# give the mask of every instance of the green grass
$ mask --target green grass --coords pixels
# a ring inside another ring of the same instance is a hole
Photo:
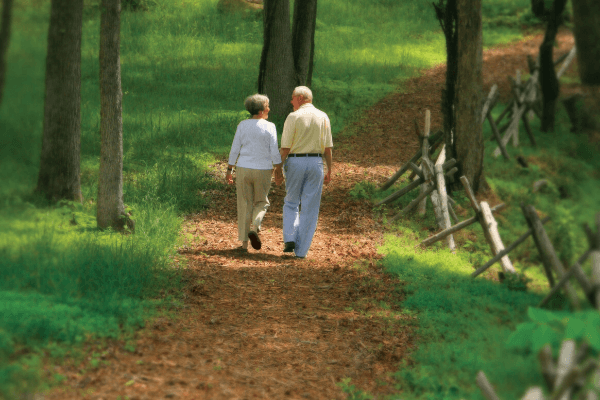
[[[179,272],[172,267],[182,215],[195,212],[208,205],[203,192],[220,188],[208,171],[208,166],[228,151],[237,124],[248,116],[242,105],[244,98],[255,92],[262,41],[262,19],[239,15],[221,15],[215,10],[216,0],[146,1],[147,11],[122,13],[121,59],[122,65],[124,153],[124,200],[136,220],[136,235],[123,235],[96,230],[95,218],[100,144],[99,135],[99,1],[85,1],[82,51],[81,128],[81,179],[84,204],[48,204],[33,195],[39,167],[44,100],[45,50],[50,0],[29,0],[16,3],[8,59],[8,72],[0,117],[0,296],[3,311],[0,320],[0,392],[5,398],[41,386],[43,379],[39,372],[42,353],[60,354],[90,337],[115,337],[139,326],[180,285]],[[335,136],[384,95],[402,87],[402,82],[422,69],[445,61],[444,39],[429,1],[335,0],[319,2],[313,84],[316,105],[330,115]],[[521,37],[519,18],[527,14],[528,0],[494,0],[484,4],[484,45],[492,46]]]
[[[144,326],[145,321],[160,308],[168,309],[170,305],[168,294],[174,294],[180,286],[180,270],[170,267],[180,226],[180,219],[173,209],[159,203],[148,203],[141,210],[133,210],[136,217],[136,234],[123,236],[110,231],[101,232],[96,229],[92,210],[77,203],[64,203],[52,208],[37,208],[29,202],[0,211],[0,335],[6,339],[0,342],[0,393],[7,399],[24,389],[33,390],[42,384],[39,374],[24,365],[35,361],[37,366],[45,348],[50,345],[77,346],[90,338],[115,338]],[[15,353],[15,348],[23,348],[28,350]]]
[[[441,241],[424,252],[414,247],[429,234],[422,226],[436,226],[431,208],[426,218],[415,216],[401,220],[392,227],[380,252],[385,255],[384,264],[386,270],[406,282],[407,297],[402,306],[418,314],[418,336],[417,349],[395,375],[403,398],[451,399],[456,398],[484,399],[474,381],[477,372],[483,369],[501,398],[520,398],[531,385],[543,385],[535,352],[518,350],[506,343],[518,324],[526,322],[528,307],[535,307],[549,290],[537,250],[531,238],[509,254],[518,271],[529,279],[527,292],[522,282],[496,283],[497,263],[484,276],[473,279],[469,276],[473,269],[492,257],[479,225],[473,225],[455,237],[458,249],[456,255],[450,253]],[[485,175],[493,191],[509,207],[496,216],[500,234],[506,246],[528,229],[519,206],[521,202],[534,205],[538,211],[552,218],[545,228],[560,258],[565,265],[571,265],[589,246],[580,225],[594,220],[594,215],[600,211],[600,163],[585,134],[571,133],[569,118],[559,104],[555,132],[547,133],[540,132],[540,123],[536,119],[531,125],[539,147],[532,148],[521,127],[520,147],[514,148],[509,144],[508,149],[513,159],[509,161],[491,156],[496,142],[485,141]],[[351,194],[357,198],[381,199],[406,183],[399,183],[384,193],[378,193],[372,185],[363,183],[356,186]],[[549,304],[552,309],[568,309],[567,300],[558,294]],[[389,206],[399,210],[415,197],[417,193],[410,193]],[[532,192],[532,183],[540,179],[548,179],[548,186],[536,193]],[[467,210],[472,209],[463,193],[457,193],[454,198]],[[529,168],[523,168],[514,160],[519,154],[529,162]],[[484,138],[492,137],[488,127],[485,123]],[[590,265],[587,261],[582,268],[590,275]],[[581,304],[587,307],[587,302],[580,291]],[[554,352],[558,342],[553,340]]]
[[[384,263],[385,269],[407,283],[405,289],[407,297],[402,306],[418,313],[418,346],[412,356],[413,364],[406,364],[395,374],[403,398],[482,398],[473,382],[478,370],[484,370],[490,380],[496,384],[498,395],[504,398],[515,398],[522,394],[521,389],[540,380],[535,358],[507,353],[504,344],[505,340],[518,323],[524,320],[528,306],[541,300],[539,295],[520,291],[511,291],[504,285],[499,285],[484,279],[472,280],[469,276],[471,271],[463,255],[454,255],[445,249],[422,251],[413,249],[418,242],[410,229],[402,229],[399,236],[388,236],[385,245],[379,250],[386,255]]]

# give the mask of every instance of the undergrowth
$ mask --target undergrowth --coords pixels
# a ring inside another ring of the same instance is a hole
[[[509,254],[518,272],[518,276],[498,276],[498,263],[476,279],[470,278],[471,272],[492,257],[481,228],[476,224],[454,235],[457,246],[456,254],[450,253],[443,240],[421,251],[418,244],[433,232],[427,227],[436,227],[430,202],[429,211],[424,217],[416,215],[401,219],[389,228],[389,234],[380,250],[385,256],[384,265],[388,272],[408,283],[405,287],[407,297],[402,306],[417,313],[419,326],[417,349],[395,375],[402,399],[422,398],[435,399],[484,398],[474,381],[478,371],[483,370],[501,398],[520,398],[529,386],[544,386],[537,359],[537,350],[548,342],[555,354],[563,337],[584,340],[596,348],[600,334],[596,310],[570,313],[568,301],[558,293],[546,307],[555,311],[547,312],[536,308],[549,289],[540,257],[531,238]],[[552,219],[544,226],[564,266],[569,266],[589,247],[581,225],[593,221],[600,207],[600,161],[586,134],[571,132],[567,113],[559,105],[557,109],[556,130],[549,133],[541,132],[538,119],[530,123],[539,147],[535,148],[523,137],[518,148],[508,147],[512,161],[491,157],[496,143],[486,140],[492,135],[485,123],[485,175],[491,191],[483,194],[495,202],[502,201],[509,206],[496,215],[500,234],[505,245],[510,244],[528,229],[520,207],[521,203],[534,205],[541,216],[549,215]],[[372,184],[363,181],[352,190],[351,195],[377,202],[407,183],[401,182],[384,192],[378,192]],[[389,205],[374,210],[382,216],[395,213],[407,205],[418,193],[414,191]],[[462,192],[455,192],[454,197],[463,211],[461,220],[473,215],[469,202]],[[543,179],[547,182],[540,190],[533,191],[533,183]],[[518,155],[527,161],[527,168],[514,160]],[[582,265],[585,272],[590,275],[590,263]],[[581,304],[587,304],[584,294],[579,292]],[[351,385],[347,381],[344,387],[348,392]],[[353,393],[363,393],[355,387]]]

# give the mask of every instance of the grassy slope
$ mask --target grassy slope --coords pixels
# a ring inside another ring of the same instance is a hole
[[[484,399],[474,381],[477,372],[482,369],[494,385],[500,398],[520,398],[530,385],[543,385],[536,356],[533,352],[511,350],[505,343],[517,324],[527,321],[527,307],[536,307],[548,290],[539,255],[530,239],[511,253],[511,260],[519,272],[530,279],[527,292],[521,282],[494,283],[482,277],[469,278],[473,268],[483,264],[491,257],[480,227],[475,225],[455,236],[458,248],[456,255],[452,254],[439,242],[426,251],[418,250],[418,243],[429,235],[418,226],[434,226],[435,222],[430,215],[424,220],[416,216],[394,225],[380,250],[385,256],[384,267],[406,283],[407,298],[402,306],[418,314],[419,344],[409,363],[402,365],[396,375],[403,398],[461,398]],[[555,133],[539,132],[539,120],[531,124],[540,148],[534,149],[523,142],[519,148],[508,150],[513,155],[522,155],[529,161],[529,168],[523,169],[517,163],[491,158],[494,142],[486,142],[485,168],[488,181],[495,192],[510,207],[498,217],[499,230],[505,244],[511,243],[527,229],[519,204],[532,204],[542,213],[553,217],[546,229],[561,259],[568,266],[587,249],[587,243],[580,225],[591,220],[600,209],[600,160],[594,157],[586,135],[571,133],[567,114],[559,107]],[[540,192],[531,193],[532,182],[546,178],[550,184]],[[550,308],[563,309],[567,301],[559,294],[550,304]],[[495,280],[497,265],[486,272],[487,277]],[[401,209],[412,199],[405,198],[395,204]],[[457,200],[469,210],[468,200],[461,196]],[[590,275],[590,267],[588,262],[582,267]],[[492,134],[486,126],[483,136],[488,137]],[[383,198],[386,194],[377,194],[377,198]],[[588,306],[580,293],[583,305]]]
[[[527,308],[536,306],[549,290],[538,253],[530,239],[511,253],[511,260],[519,272],[529,279],[527,293],[522,282],[512,282],[501,285],[479,277],[474,280],[469,277],[474,268],[486,262],[491,256],[480,227],[475,225],[455,236],[458,248],[457,255],[450,254],[440,241],[428,251],[416,250],[415,246],[429,234],[417,227],[436,225],[430,214],[425,220],[416,216],[398,223],[392,230],[381,250],[385,257],[385,268],[406,282],[407,298],[403,305],[419,315],[419,346],[409,363],[402,366],[396,375],[403,398],[457,399],[461,398],[484,399],[474,381],[477,372],[483,369],[501,398],[520,398],[531,385],[543,386],[536,354],[529,351],[514,350],[507,345],[507,340],[517,324],[527,321]],[[493,158],[494,142],[486,141],[485,169],[487,180],[496,196],[509,205],[508,209],[498,216],[499,230],[505,244],[511,243],[528,229],[518,204],[533,204],[539,212],[552,218],[546,229],[559,256],[565,265],[571,265],[588,247],[581,225],[590,222],[600,210],[600,160],[585,134],[570,132],[570,123],[564,109],[558,106],[556,131],[549,133],[540,132],[540,121],[535,119],[531,125],[539,147],[533,149],[526,140],[517,148],[508,147],[512,156],[522,155],[530,165],[524,169],[516,163]],[[550,308],[561,309],[566,308],[566,300],[559,294],[550,304]],[[536,194],[531,191],[532,183],[545,178],[549,184]],[[397,201],[397,208],[405,207],[416,193]],[[483,275],[496,280],[497,264]],[[470,209],[468,200],[461,194],[457,200],[465,209]],[[485,123],[484,138],[493,136]],[[590,276],[590,266],[588,261],[583,267]],[[581,304],[588,306],[581,292]],[[495,111],[499,112],[504,106],[496,106]]]
[[[0,321],[0,392],[7,393],[27,386],[32,389],[39,380],[36,368],[20,368],[25,363],[35,365],[37,350],[24,357],[31,349],[54,349],[49,353],[64,354],[63,347],[84,340],[88,335],[111,336],[122,334],[117,325],[134,328],[144,321],[140,311],[156,308],[148,300],[158,297],[158,290],[177,286],[178,279],[165,268],[172,260],[181,214],[204,207],[202,191],[210,188],[210,180],[204,173],[215,154],[227,153],[237,123],[245,117],[241,101],[254,91],[262,36],[260,18],[219,15],[214,8],[216,0],[192,0],[174,4],[167,1],[149,2],[150,11],[122,14],[122,72],[124,99],[125,199],[138,223],[135,237],[96,232],[94,219],[99,147],[99,113],[98,62],[99,18],[96,0],[86,2],[82,50],[82,181],[85,205],[67,204],[48,206],[31,195],[37,176],[42,129],[45,45],[49,8],[48,0],[32,0],[15,4],[13,32],[9,52],[7,82],[0,117],[0,240],[2,285],[0,289],[3,304],[19,312],[5,313]],[[400,85],[418,70],[444,61],[444,42],[429,1],[320,1],[317,28],[314,82],[313,88],[320,107],[331,115],[336,135],[354,115]],[[486,31],[484,36],[487,46],[520,36],[508,23],[529,6],[527,0],[496,0],[485,3]],[[114,300],[105,303],[97,300],[106,296]],[[53,310],[52,318],[47,317],[49,308]]]

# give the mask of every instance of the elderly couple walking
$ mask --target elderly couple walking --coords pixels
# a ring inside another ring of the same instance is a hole
[[[256,94],[245,99],[245,107],[252,116],[238,125],[230,152],[226,180],[229,185],[234,183],[232,172],[236,165],[236,180],[238,223],[238,237],[242,244],[238,250],[243,253],[247,252],[248,242],[257,250],[262,246],[259,234],[262,220],[270,204],[268,198],[273,171],[277,185],[283,183],[285,170],[286,192],[283,210],[283,226],[284,252],[289,253],[293,252],[297,258],[305,258],[309,250],[316,229],[323,185],[329,183],[331,179],[333,145],[329,117],[312,105],[312,91],[304,86],[299,86],[293,91],[291,101],[294,111],[289,114],[284,124],[280,150],[278,150],[276,126],[267,120],[270,109],[267,96]],[[323,159],[328,166],[325,174]]]

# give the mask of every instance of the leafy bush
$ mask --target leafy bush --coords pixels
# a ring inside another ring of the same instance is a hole
[[[509,290],[520,291],[527,291],[527,286],[532,280],[523,273],[509,273],[507,274],[503,273],[499,273],[500,278],[502,282],[506,285]]]
[[[370,400],[374,398],[374,396],[357,388],[353,385],[350,384],[352,378],[345,378],[340,382],[336,385],[341,388],[344,393],[348,394],[347,400]]]
[[[518,325],[515,331],[511,334],[506,343],[509,348],[525,352],[537,353],[545,344],[550,344],[555,354],[558,354],[560,343],[565,339],[573,339],[577,342],[587,342],[596,355],[600,350],[600,316],[596,310],[572,312],[549,311],[532,307],[529,307],[527,312],[530,322],[525,322]]]
[[[370,200],[377,189],[375,183],[368,181],[362,181],[357,183],[354,187],[349,193],[352,198],[356,200]]]

